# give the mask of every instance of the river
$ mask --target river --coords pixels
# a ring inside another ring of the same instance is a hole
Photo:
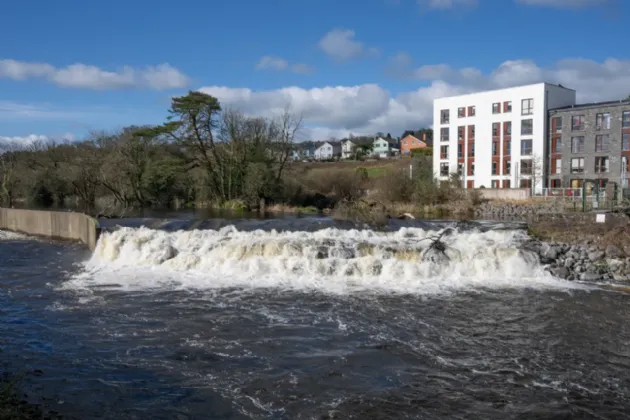
[[[0,232],[0,345],[3,370],[39,372],[25,378],[20,388],[33,398],[46,398],[48,405],[69,418],[178,419],[623,419],[630,413],[630,304],[627,294],[552,278],[532,256],[518,249],[526,239],[524,231],[505,225],[480,225],[449,231],[442,238],[446,251],[427,250],[432,238],[447,226],[448,222],[394,222],[383,232],[337,224],[323,218],[277,220],[211,220],[206,222],[141,219],[124,221],[126,227],[114,228],[112,220],[93,254],[78,245]]]

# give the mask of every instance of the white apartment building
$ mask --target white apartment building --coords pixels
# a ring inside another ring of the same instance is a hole
[[[543,187],[545,174],[548,109],[574,105],[576,101],[576,94],[574,90],[547,83],[539,83],[529,85],[441,98],[434,100],[434,133],[433,166],[436,179],[444,181],[453,173],[460,172],[465,188],[532,188],[537,191]]]

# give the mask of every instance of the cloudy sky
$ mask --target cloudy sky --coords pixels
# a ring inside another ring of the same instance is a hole
[[[111,0],[104,2],[28,0],[3,4],[0,16],[0,140],[17,142],[48,138],[82,138],[89,130],[118,128],[131,124],[157,124],[164,120],[171,97],[195,89],[217,96],[224,106],[236,107],[249,114],[273,117],[289,105],[294,112],[302,114],[307,125],[300,140],[382,131],[397,136],[405,130],[431,126],[432,100],[442,96],[541,81],[560,83],[577,91],[579,101],[613,100],[630,95],[630,59],[628,52],[630,0],[285,0],[175,1],[154,0],[150,2]]]

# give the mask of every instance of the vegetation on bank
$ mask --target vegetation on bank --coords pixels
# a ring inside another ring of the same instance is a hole
[[[409,159],[376,162],[311,164],[292,161],[296,135],[302,127],[302,120],[287,109],[280,118],[270,119],[247,116],[236,110],[223,109],[216,98],[200,92],[190,92],[184,96],[172,98],[168,120],[159,126],[131,126],[116,132],[93,132],[84,141],[55,143],[51,142],[33,143],[29,147],[5,145],[0,157],[0,199],[4,207],[24,203],[28,206],[71,206],[91,214],[124,216],[127,210],[154,207],[206,206],[237,211],[294,211],[298,212],[329,211],[338,217],[369,211],[384,216],[402,211],[416,213],[429,206],[447,211],[468,209],[475,200],[458,188],[458,180],[440,185],[434,183],[431,157],[420,154]],[[409,165],[415,167],[410,178]]]

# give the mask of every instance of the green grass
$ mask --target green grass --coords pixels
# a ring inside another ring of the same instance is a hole
[[[388,170],[388,168],[383,166],[378,166],[380,167],[370,167],[366,168],[367,174],[369,178],[376,178],[380,177],[385,176]]]

